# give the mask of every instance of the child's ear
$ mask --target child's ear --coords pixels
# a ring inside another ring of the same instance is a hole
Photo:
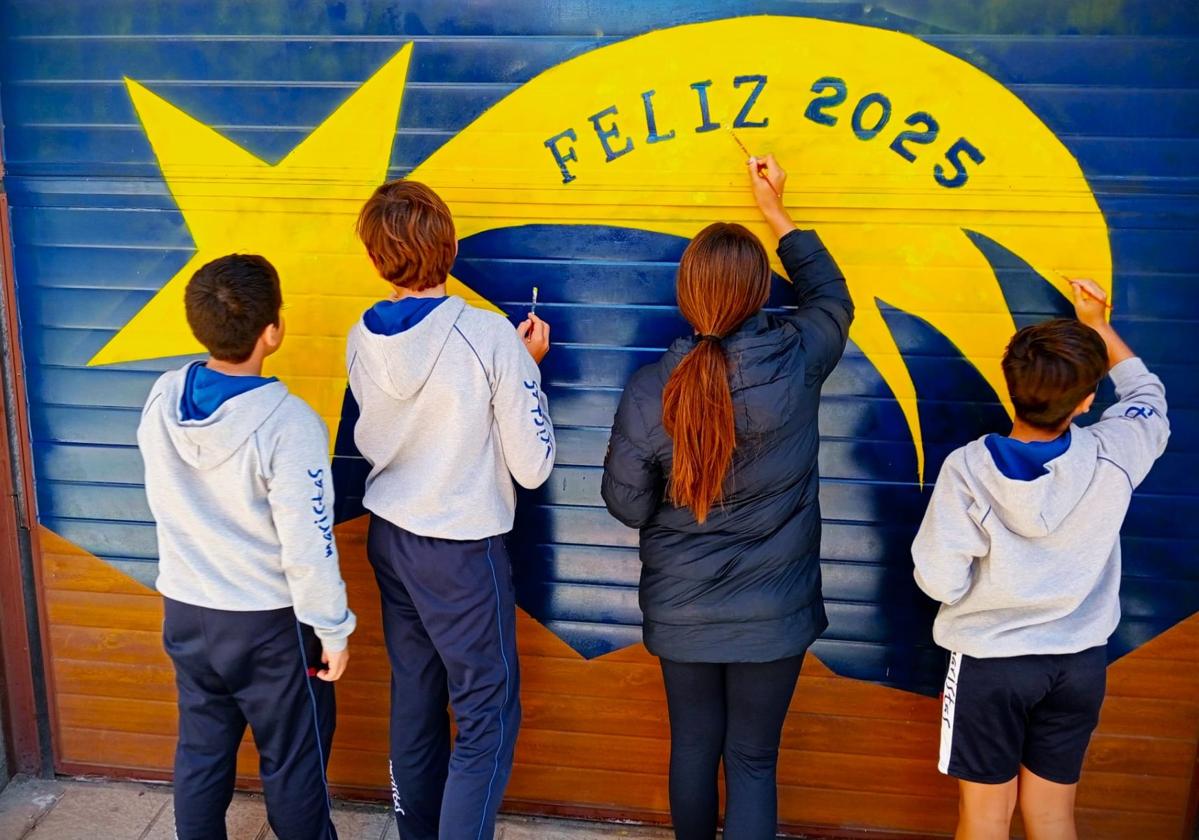
[[[268,325],[259,338],[264,350],[264,356],[269,356],[276,352],[282,345],[286,330],[283,316],[280,314],[278,323]]]
[[[1090,411],[1098,393],[1092,393],[1080,403],[1075,412],[1075,417],[1083,415]]]

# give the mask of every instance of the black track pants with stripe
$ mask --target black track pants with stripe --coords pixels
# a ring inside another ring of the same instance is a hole
[[[174,798],[176,830],[179,840],[222,840],[226,839],[225,812],[233,796],[238,748],[249,723],[260,757],[260,771],[269,822],[279,840],[336,840],[325,773],[335,725],[334,685],[309,675],[309,668],[319,665],[320,646],[310,627],[298,623],[292,608],[246,612],[209,609],[166,599],[163,637],[166,650],[175,665],[179,699],[179,737],[175,755]]]

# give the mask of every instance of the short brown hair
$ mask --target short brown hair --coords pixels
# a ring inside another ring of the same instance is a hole
[[[1108,368],[1106,343],[1095,330],[1073,319],[1057,319],[1020,329],[1011,340],[1003,357],[1002,366],[1016,416],[1032,426],[1049,431],[1059,430],[1069,421],[1078,405],[1096,391]]]
[[[365,203],[357,220],[357,232],[377,270],[383,278],[398,286],[417,292],[432,288],[446,281],[456,253],[456,236],[452,217],[446,204],[432,189],[416,181],[399,179],[381,185]]]
[[[185,310],[188,323],[194,335],[214,359],[237,364],[246,361],[252,355],[259,337],[268,325],[279,325],[282,300],[279,276],[273,265],[263,257],[255,255],[230,254],[207,263],[195,272],[185,290]]]

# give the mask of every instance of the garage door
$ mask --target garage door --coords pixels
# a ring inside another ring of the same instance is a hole
[[[845,270],[859,311],[845,359],[827,385],[821,411],[824,587],[832,626],[810,654],[786,728],[780,777],[782,818],[789,826],[949,834],[956,814],[955,788],[935,772],[943,657],[930,640],[933,606],[913,588],[908,547],[946,453],[1007,421],[997,357],[1014,328],[1069,310],[1059,272],[1089,275],[1113,290],[1117,325],[1168,385],[1174,434],[1168,454],[1139,492],[1124,528],[1123,620],[1111,644],[1110,696],[1079,795],[1085,837],[1182,837],[1195,805],[1194,773],[1199,725],[1199,522],[1193,514],[1199,459],[1199,366],[1188,342],[1198,317],[1199,18],[1191,4],[647,2],[180,2],[4,0],[0,49],[0,108],[40,525],[41,597],[58,770],[144,777],[168,774],[174,738],[173,676],[160,648],[155,543],[134,437],[140,406],[157,375],[199,352],[182,319],[182,286],[197,266],[230,250],[263,253],[281,268],[290,337],[271,369],[318,409],[333,431],[343,568],[360,622],[353,668],[339,688],[341,716],[330,776],[344,794],[385,796],[387,676],[374,584],[363,553],[362,462],[352,446],[341,349],[347,328],[384,290],[353,239],[353,220],[360,202],[383,179],[408,175],[433,185],[453,207],[461,239],[452,290],[519,321],[535,286],[557,342],[543,369],[560,440],[557,468],[545,488],[522,497],[514,543],[526,714],[506,806],[516,810],[665,821],[668,729],[657,665],[640,644],[636,535],[608,517],[598,497],[599,467],[621,386],[686,328],[673,305],[674,268],[687,239],[711,220],[757,221],[746,197],[740,141],[789,165],[796,218],[818,230]],[[256,762],[247,744],[240,770],[251,784]]]

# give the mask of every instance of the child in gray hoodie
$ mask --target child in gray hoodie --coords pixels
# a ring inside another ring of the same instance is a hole
[[[1106,294],[1090,280],[1072,280],[1077,320],[1055,320],[1018,331],[1004,354],[1003,367],[1016,415],[1011,436],[989,435],[948,455],[913,547],[917,584],[941,605],[933,630],[937,643],[952,652],[944,692],[939,770],[960,780],[962,833],[973,838],[1006,838],[1017,800],[1030,837],[1074,838],[1074,792],[1105,692],[1106,642],[1119,621],[1120,529],[1134,491],[1166,447],[1169,431],[1164,387],[1106,322]],[[1071,422],[1090,408],[1103,375],[1112,377],[1118,400],[1095,424],[1081,428]]]
[[[184,297],[189,324],[211,358],[162,375],[149,394],[138,431],[148,502],[157,524],[160,568],[156,587],[165,596],[163,642],[176,670],[179,722],[174,778],[176,836],[181,840],[225,838],[225,812],[233,795],[237,753],[248,722],[261,758],[260,768],[269,821],[279,840],[335,840],[325,773],[334,727],[334,683],[345,669],[355,616],[348,608],[334,540],[328,435],[322,419],[278,380],[261,376],[263,360],[283,342],[280,282],[274,267],[260,256],[229,255],[202,266],[189,283]]]
[[[546,480],[554,464],[555,438],[537,364],[548,350],[548,325],[533,314],[515,330],[506,318],[445,293],[458,242],[448,208],[430,188],[410,180],[381,185],[361,211],[357,230],[380,275],[394,286],[393,296],[371,307],[351,330],[347,347],[348,384],[360,411],[353,438],[370,467],[363,504],[371,513],[367,550],[381,592],[383,627],[392,670],[390,768],[395,819],[404,840],[484,840],[493,836],[496,814],[509,776],[520,718],[519,669],[515,644],[515,606],[510,564],[503,538],[512,527],[516,500],[513,482],[532,489]],[[453,707],[457,732],[451,755],[447,702]]]

